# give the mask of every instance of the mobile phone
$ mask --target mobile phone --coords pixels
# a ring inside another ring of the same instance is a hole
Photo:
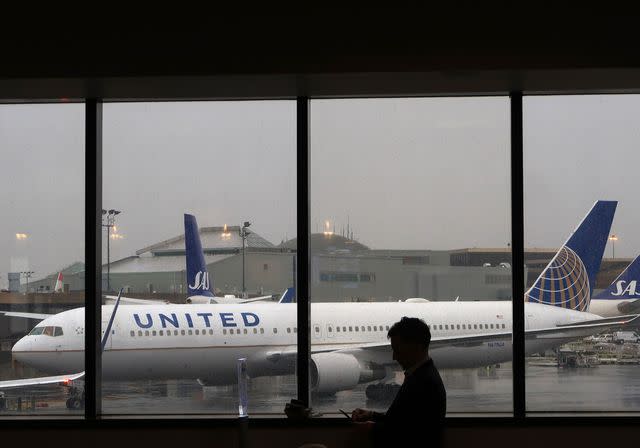
[[[348,413],[341,409],[338,410],[346,417],[350,420],[351,420],[351,416]]]

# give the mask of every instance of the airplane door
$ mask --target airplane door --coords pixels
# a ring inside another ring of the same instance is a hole
[[[321,325],[317,324],[314,324],[313,327],[313,332],[312,339],[317,340],[321,339],[322,337],[322,329]]]
[[[535,318],[533,314],[525,314],[525,329],[528,330],[532,328],[535,328],[535,324],[536,322]]]

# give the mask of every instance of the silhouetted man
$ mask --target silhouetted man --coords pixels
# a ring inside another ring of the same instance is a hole
[[[388,332],[393,354],[393,359],[399,363],[405,372],[405,379],[395,398],[385,414],[357,408],[352,412],[352,420],[371,429],[375,446],[424,446],[439,447],[446,409],[446,392],[440,376],[428,352],[431,336],[429,328],[425,322],[417,318],[403,317],[400,321],[394,324]]]

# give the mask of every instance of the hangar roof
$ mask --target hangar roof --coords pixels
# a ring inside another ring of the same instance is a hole
[[[199,229],[200,236],[204,252],[220,250],[230,250],[242,248],[242,239],[239,234],[240,230],[240,226],[221,226],[216,227],[203,227]],[[185,254],[185,236],[182,234],[175,237],[152,245],[136,251],[136,255],[141,255],[147,253],[160,256]],[[245,245],[249,248],[274,248],[274,245],[256,233],[249,229]]]
[[[169,255],[157,257],[151,256],[138,256],[136,255],[112,262],[110,269],[111,274],[118,273],[136,273],[140,272],[144,273],[153,272],[173,272],[185,270],[185,255]],[[222,254],[220,255],[205,255],[205,263],[210,264],[220,261],[232,256],[232,254]]]

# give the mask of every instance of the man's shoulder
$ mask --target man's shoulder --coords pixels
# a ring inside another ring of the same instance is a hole
[[[437,369],[432,360],[430,360],[421,366],[411,375],[409,383],[413,383],[415,385],[421,385],[422,387],[435,388],[444,388],[443,382],[439,373]]]

